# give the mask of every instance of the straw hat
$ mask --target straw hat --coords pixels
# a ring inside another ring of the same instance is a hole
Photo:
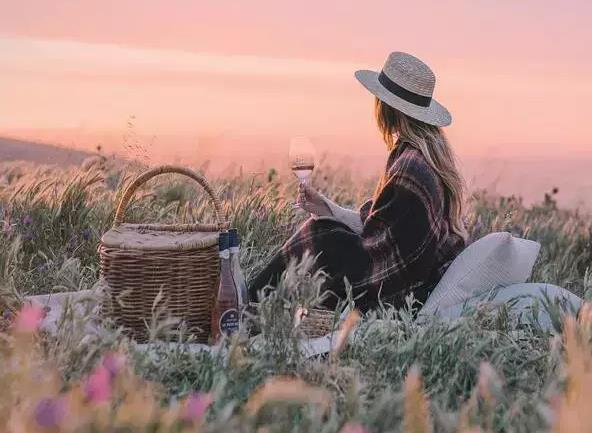
[[[356,71],[355,75],[362,85],[383,102],[411,117],[434,126],[448,126],[451,122],[451,115],[445,107],[432,98],[436,80],[434,73],[426,64],[412,55],[401,52],[394,52],[389,55],[381,72],[366,70]]]

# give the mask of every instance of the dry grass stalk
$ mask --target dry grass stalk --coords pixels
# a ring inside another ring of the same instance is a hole
[[[582,308],[578,322],[574,317],[567,317],[564,323],[565,367],[567,376],[567,384],[565,392],[555,403],[556,415],[553,430],[558,433],[577,433],[592,432],[592,419],[589,415],[592,398],[592,351],[590,347],[590,343],[592,336],[592,308],[587,304]]]
[[[476,431],[480,433],[481,429],[472,425],[471,416],[480,409],[479,407],[480,400],[482,403],[482,412],[481,416],[486,426],[486,431],[493,431],[494,415],[498,397],[501,392],[503,382],[491,364],[483,361],[480,365],[477,383],[471,394],[469,400],[464,403],[460,410],[459,425],[459,432],[466,433]]]
[[[247,402],[244,409],[247,414],[254,415],[264,406],[269,403],[276,402],[302,403],[320,405],[325,412],[329,407],[331,400],[330,394],[327,390],[309,385],[300,379],[284,377],[276,377],[269,380],[253,393]]]
[[[408,373],[404,385],[404,393],[405,397],[404,408],[404,433],[430,433],[433,431],[429,405],[429,401],[424,393],[420,373],[416,367],[412,367]]]
[[[361,318],[359,311],[354,309],[348,315],[342,324],[335,338],[335,343],[331,351],[331,358],[333,359],[339,355],[343,350],[348,340],[349,336]]]

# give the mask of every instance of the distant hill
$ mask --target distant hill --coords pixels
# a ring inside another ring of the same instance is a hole
[[[53,164],[62,166],[73,165],[79,165],[87,158],[93,155],[92,153],[83,151],[70,149],[48,144],[27,141],[10,138],[0,137],[0,162],[7,161],[16,161],[18,160],[29,161],[41,164]]]

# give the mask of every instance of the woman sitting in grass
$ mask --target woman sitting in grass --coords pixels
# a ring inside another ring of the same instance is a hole
[[[299,201],[302,207],[313,214],[285,244],[250,285],[250,297],[254,300],[261,289],[268,285],[274,285],[292,257],[299,258],[307,251],[318,257],[316,264],[330,275],[325,288],[333,295],[327,298],[326,307],[334,308],[338,300],[346,297],[344,278],[350,282],[358,308],[365,311],[376,305],[379,300],[399,307],[403,305],[406,296],[412,293],[417,301],[424,302],[450,264],[465,246],[466,233],[462,221],[463,183],[455,164],[452,150],[441,128],[451,123],[450,113],[432,97],[436,77],[427,65],[409,54],[396,52],[389,56],[381,72],[358,71],[355,76],[376,98],[375,113],[379,129],[390,152],[385,170],[372,198],[356,212],[338,206],[307,185],[301,187]]]

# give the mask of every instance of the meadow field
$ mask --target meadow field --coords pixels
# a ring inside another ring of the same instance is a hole
[[[76,168],[42,166],[29,163],[0,163],[0,385],[0,432],[161,432],[165,431],[352,432],[556,431],[561,432],[592,431],[592,417],[586,410],[592,395],[592,316],[587,309],[576,321],[551,302],[540,306],[551,312],[557,329],[547,333],[534,324],[516,324],[503,308],[492,316],[478,309],[470,311],[458,322],[444,323],[434,320],[418,326],[409,308],[397,311],[387,306],[362,318],[350,344],[329,356],[306,359],[298,349],[299,330],[294,328],[291,313],[302,296],[317,297],[323,274],[308,274],[309,260],[292,265],[273,294],[264,302],[257,318],[263,336],[257,346],[240,334],[227,342],[228,353],[192,353],[182,344],[172,351],[163,343],[147,356],[106,318],[68,311],[60,321],[56,335],[36,332],[37,310],[20,308],[23,296],[94,288],[99,281],[97,245],[102,234],[109,229],[122,188],[144,168],[138,163],[125,164],[97,157]],[[592,288],[592,218],[583,212],[558,208],[553,190],[528,207],[517,197],[500,197],[474,190],[468,200],[467,223],[472,241],[492,231],[507,231],[543,244],[531,281],[558,284],[587,299]],[[253,176],[236,171],[210,179],[232,224],[242,235],[241,262],[248,280],[305,217],[292,209],[295,181],[273,170]],[[128,210],[128,220],[138,222],[163,222],[212,221],[212,207],[205,195],[184,178],[165,176],[153,181],[140,191]],[[342,205],[356,206],[372,193],[375,178],[359,182],[349,170],[324,164],[314,175],[313,185]],[[170,334],[166,325],[154,320],[155,333],[164,343]],[[101,321],[100,332],[86,333],[85,323]],[[208,174],[206,165],[195,168]]]

